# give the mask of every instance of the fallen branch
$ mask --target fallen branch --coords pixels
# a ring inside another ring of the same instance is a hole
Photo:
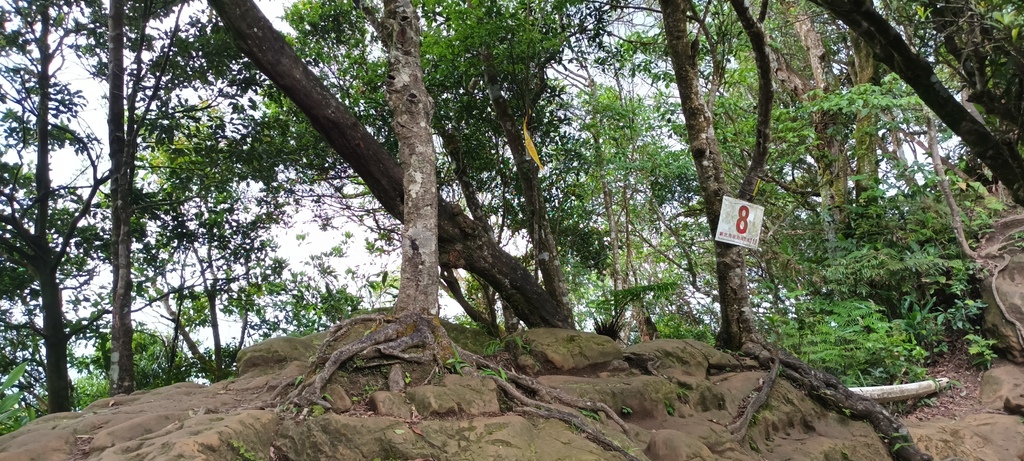
[[[777,355],[783,375],[824,406],[832,410],[870,423],[883,441],[888,445],[894,458],[901,461],[933,461],[933,457],[921,451],[915,444],[906,426],[886,411],[879,403],[864,396],[853,392],[834,376],[813,369],[799,359],[784,350],[778,350]],[[765,346],[758,343],[749,342],[744,345],[744,352],[754,357],[763,366],[768,366],[773,356]]]
[[[937,379],[905,384],[895,385],[849,388],[850,391],[871,399],[879,403],[885,403],[906,400],[923,397],[936,393],[945,388],[949,381],[946,377]]]

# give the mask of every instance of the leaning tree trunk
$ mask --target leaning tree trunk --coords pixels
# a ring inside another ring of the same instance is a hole
[[[402,171],[398,164],[296,54],[251,0],[209,0],[241,51],[309,118],[311,124],[363,181],[389,214],[404,222],[403,209]],[[573,328],[573,321],[515,257],[504,251],[482,225],[465,214],[459,206],[440,199],[438,204],[439,255],[454,268],[465,268],[490,285],[501,295],[502,299],[527,326]]]
[[[503,94],[494,68],[493,59],[489,51],[483,51],[484,79],[496,118],[503,130],[523,192],[524,208],[530,224],[529,235],[536,251],[535,262],[541,274],[545,289],[565,316],[572,318],[572,309],[570,305],[566,279],[561,264],[555,240],[547,214],[547,208],[539,183],[539,169],[528,153],[524,139],[517,129],[517,125],[507,98]]]
[[[913,50],[898,31],[875,9],[872,2],[865,0],[811,0],[844,23],[873,50],[875,57],[903,79],[926,105],[968,146],[972,155],[982,161],[1006,187],[1017,204],[1024,205],[1024,159],[1013,142],[1004,142],[981,120],[975,118],[961,102],[942,83],[929,62]]]

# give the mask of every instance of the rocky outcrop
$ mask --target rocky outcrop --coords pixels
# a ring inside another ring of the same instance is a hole
[[[530,356],[538,365],[532,372],[537,373],[561,373],[574,374],[595,370],[622,359],[623,351],[611,338],[593,333],[549,328],[528,329],[523,335],[523,342],[527,346]]]
[[[1005,266],[997,262],[992,275],[984,280],[982,292],[983,299],[987,305],[983,312],[983,331],[985,336],[996,341],[995,348],[1005,358],[1019,364],[1024,364],[1024,345],[1021,340],[1022,332],[1019,326],[1024,324],[1024,253],[1018,253],[1008,257]]]
[[[185,383],[98,401],[81,412],[45,416],[15,433],[0,437],[0,461],[137,460],[248,460],[281,461],[411,459],[619,460],[623,457],[584,438],[578,430],[559,421],[516,414],[490,377],[427,374],[410,381],[406,392],[385,391],[388,367],[338,372],[327,389],[334,409],[312,408],[296,412],[278,412],[268,398],[277,387],[304,375],[319,336],[270,341],[247,349],[238,362],[247,364],[238,378],[208,386]],[[861,460],[889,459],[886,449],[869,425],[829,413],[784,380],[776,383],[766,405],[757,413],[744,440],[735,440],[725,427],[764,375],[759,371],[744,371],[737,360],[698,342],[661,340],[630,347],[626,351],[657,357],[659,376],[650,376],[624,366],[622,350],[605,338],[577,332],[532,330],[524,336],[530,355],[543,373],[536,381],[575,397],[602,402],[626,422],[629,437],[605,415],[588,411],[580,413],[603,434],[636,455],[656,461],[695,460],[786,460],[790,459]],[[976,415],[969,423],[913,428],[915,437],[938,455],[988,461],[1015,460],[1024,452],[1024,433],[1015,415]],[[994,370],[987,382],[1009,382],[1011,387],[993,386],[992,396],[1019,396],[1020,390],[1011,384],[1024,381],[1024,376]],[[1017,437],[1007,444],[1003,437]]]

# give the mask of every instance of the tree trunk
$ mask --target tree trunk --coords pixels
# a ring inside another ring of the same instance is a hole
[[[420,30],[419,17],[409,0],[385,0],[382,27],[389,50],[389,72],[386,85],[387,101],[394,115],[393,124],[399,142],[399,156],[404,170],[403,187],[405,195],[403,216],[401,282],[394,315],[415,314],[434,316],[438,315],[438,236],[437,221],[438,197],[436,177],[436,154],[434,150],[431,128],[431,120],[434,107],[433,102],[424,85],[420,51]]]
[[[37,82],[39,94],[39,100],[37,108],[36,133],[37,137],[37,159],[35,176],[37,208],[34,225],[34,234],[43,244],[47,242],[47,232],[49,224],[50,195],[51,191],[49,133],[49,113],[51,98],[51,67],[54,57],[49,45],[51,21],[48,2],[40,2],[36,5],[39,10],[39,23],[40,31],[37,46],[40,54]]]
[[[214,366],[213,381],[220,381],[223,377],[223,359],[222,344],[219,325],[219,316],[217,310],[217,305],[218,291],[216,287],[217,280],[214,278],[214,287],[207,286],[204,292],[207,302],[211,328],[211,334],[213,342]]]
[[[570,305],[567,284],[561,265],[554,237],[547,214],[545,201],[539,185],[539,169],[527,151],[525,141],[518,130],[518,125],[507,99],[502,92],[500,83],[493,67],[493,59],[488,51],[483,51],[484,80],[497,119],[503,130],[523,192],[524,206],[530,225],[529,234],[536,251],[535,263],[540,271],[545,289],[565,316],[572,318],[572,309]]]
[[[717,225],[721,210],[721,201],[727,190],[719,145],[714,133],[711,112],[700,96],[699,77],[697,56],[693,54],[689,34],[689,26],[684,5],[680,0],[660,0],[668,48],[681,100],[687,131],[687,139],[694,161],[705,206],[705,212],[712,239],[717,232]],[[716,269],[718,279],[721,322],[717,342],[724,349],[739,350],[743,342],[756,334],[749,304],[749,292],[747,286],[745,253],[742,247],[715,241]]]
[[[826,239],[834,242],[845,224],[848,216],[845,210],[848,200],[849,160],[845,148],[845,143],[833,133],[839,116],[831,111],[817,111],[811,116],[816,136],[815,150],[811,155],[818,167],[822,205],[821,213]],[[815,27],[811,16],[798,5],[790,3],[786,6],[794,12],[793,22],[794,28],[807,54],[812,73],[812,82],[805,90],[817,89],[825,93],[830,92],[835,78],[832,68],[832,63],[826,51],[820,34]],[[808,93],[796,94],[801,100],[808,101]]]
[[[131,318],[132,284],[131,247],[132,243],[131,226],[132,208],[131,199],[134,176],[134,149],[127,149],[125,132],[124,63],[124,25],[125,5],[124,0],[111,0],[108,22],[109,31],[108,106],[108,132],[111,166],[110,200],[111,204],[111,239],[113,286],[109,388],[110,395],[129,394],[134,391],[134,370],[132,345],[133,327]]]
[[[47,401],[47,413],[72,411],[68,368],[68,337],[65,326],[61,289],[57,277],[57,263],[48,244],[49,214],[51,195],[49,131],[50,127],[49,114],[51,98],[51,67],[54,57],[49,44],[51,21],[48,2],[40,2],[38,6],[40,31],[37,45],[40,55],[40,61],[37,82],[39,94],[36,129],[37,140],[36,187],[37,210],[34,225],[34,236],[39,247],[37,251],[41,256],[35,271],[40,287],[45,355]]]
[[[68,351],[69,337],[65,329],[65,323],[61,291],[55,268],[39,274],[39,280],[41,296],[41,306],[43,317],[43,339],[45,351],[46,384],[47,398],[47,414],[72,411],[70,380],[68,368]]]
[[[854,137],[855,144],[854,151],[856,162],[856,179],[854,183],[855,198],[859,201],[864,200],[865,193],[875,190],[878,186],[879,160],[877,149],[879,144],[878,127],[878,116],[875,112],[857,116]],[[874,58],[873,53],[863,40],[854,35],[851,37],[854,53],[854,85],[867,85],[874,84],[877,66]]]
[[[404,222],[402,203],[404,199],[401,167],[337,99],[295,53],[251,0],[209,0],[238,47],[309,119],[312,125],[363,181],[389,214]],[[500,248],[492,236],[486,233],[480,223],[473,220],[456,205],[440,199],[438,203],[438,225],[440,254],[456,268],[464,268],[477,275],[496,290],[518,318],[531,327],[550,327],[573,328],[573,319],[563,311],[517,259]]]

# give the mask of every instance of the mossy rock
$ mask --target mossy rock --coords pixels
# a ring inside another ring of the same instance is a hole
[[[545,370],[556,370],[560,372],[577,372],[595,368],[623,358],[623,351],[611,338],[592,333],[561,329],[543,328],[528,329],[524,334],[524,342],[529,346],[530,354],[540,365]]]
[[[426,385],[407,390],[406,397],[416,409],[419,414],[427,417],[446,416],[453,416],[470,417],[484,415],[496,414],[500,412],[498,397],[497,386],[491,379],[478,377],[454,375],[446,375],[441,386]]]
[[[550,375],[537,378],[539,383],[558,389],[580,398],[602,402],[625,419],[656,420],[667,417],[676,412],[676,407],[684,405],[678,396],[676,386],[662,378],[651,376],[596,378]]]
[[[255,373],[259,374],[276,372],[283,368],[289,363],[295,361],[303,361],[308,362],[318,349],[309,341],[301,338],[289,337],[279,337],[270,339],[243,349],[237,354],[238,372],[239,377]]]
[[[489,343],[498,340],[482,330],[457,324],[441,319],[441,325],[455,344],[468,351],[478,355],[483,355]]]

